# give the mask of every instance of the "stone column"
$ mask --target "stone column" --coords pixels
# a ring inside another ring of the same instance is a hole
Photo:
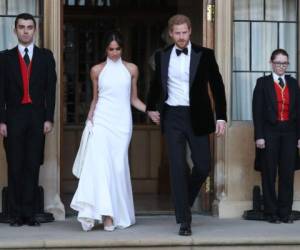
[[[231,9],[232,5],[232,1],[228,1],[216,0],[215,3],[215,51],[216,59],[219,65],[221,74],[222,74],[225,86],[227,102],[227,104],[230,102],[229,85],[231,77],[231,70],[230,66],[231,56],[231,31],[232,19],[231,17],[232,13]],[[215,162],[214,171],[214,184],[215,198],[213,204],[213,214],[222,217],[222,211],[219,205],[223,202],[226,201],[228,193],[227,188],[228,177],[227,173],[226,156],[226,149],[228,149],[228,144],[226,147],[226,141],[228,141],[228,133],[226,133],[224,137],[215,138],[214,149],[214,158]],[[228,110],[230,108],[228,104],[227,106]]]
[[[232,64],[231,66],[233,39],[232,41],[233,17],[233,0],[224,1],[222,0],[216,0],[215,43],[215,48],[216,58],[220,67],[220,71],[224,80],[226,92],[228,116],[229,121],[227,130],[224,138],[216,138],[215,149],[215,190],[214,211],[220,218],[241,217],[244,211],[252,208],[252,190],[254,185],[260,185],[259,173],[255,172],[253,168],[254,156],[253,126],[252,122],[242,121],[231,121],[231,80]]]
[[[56,98],[54,129],[46,138],[45,155],[45,160],[40,172],[40,185],[43,186],[45,194],[45,210],[52,213],[56,220],[63,220],[65,217],[65,210],[60,198],[60,121],[61,123],[60,108],[61,69],[61,61],[62,56],[61,45],[62,28],[63,24],[62,19],[62,14],[63,8],[62,1],[58,0],[52,0],[50,1],[44,1],[44,47],[50,49],[53,53],[55,58],[56,64],[57,79]]]

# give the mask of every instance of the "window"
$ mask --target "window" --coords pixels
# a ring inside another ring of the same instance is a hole
[[[288,73],[296,77],[297,75],[297,41],[298,27],[297,23],[298,17],[298,0],[234,0],[234,7],[233,36],[232,79],[232,120],[236,120],[243,121],[252,120],[252,94],[256,83],[256,79],[271,72],[271,67],[269,63],[272,51],[278,48],[284,48],[289,54],[290,66],[289,64]]]
[[[42,30],[42,9],[43,11],[42,2],[44,1],[38,0],[21,0],[23,1],[15,0],[0,0],[0,35],[1,33],[0,40],[0,51],[6,49],[10,49],[17,45],[17,39],[13,31],[15,18],[18,14],[26,12],[31,14],[35,17],[37,24],[38,31],[36,35],[36,44],[41,44]]]

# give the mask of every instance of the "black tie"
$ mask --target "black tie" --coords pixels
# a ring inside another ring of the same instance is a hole
[[[284,87],[284,83],[282,78],[280,77],[278,78],[279,84],[281,87],[282,89]]]
[[[24,52],[25,50],[25,54],[23,58],[27,66],[27,68],[30,63],[30,59],[28,53],[28,48],[25,48]]]
[[[188,53],[188,48],[185,48],[181,50],[180,49],[176,49],[176,53],[178,57],[181,53],[184,53],[186,56]]]

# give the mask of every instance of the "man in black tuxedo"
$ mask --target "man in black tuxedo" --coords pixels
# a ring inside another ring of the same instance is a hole
[[[10,226],[20,226],[24,224],[32,226],[40,226],[39,222],[35,219],[35,207],[39,174],[39,168],[43,161],[43,157],[45,134],[49,133],[53,127],[53,118],[54,114],[56,81],[55,62],[51,51],[39,48],[34,45],[34,37],[36,30],[36,22],[32,15],[24,13],[17,16],[15,20],[15,33],[18,40],[18,44],[15,48],[8,50],[2,52],[0,56],[0,68],[1,72],[0,81],[0,133],[4,138],[4,143],[8,167],[8,199],[10,215]]]
[[[191,28],[191,23],[188,17],[181,15],[175,15],[168,20],[169,35],[176,43],[155,54],[155,75],[150,87],[147,102],[147,109],[149,117],[157,124],[161,123],[161,127],[166,139],[170,165],[171,183],[177,223],[180,223],[179,235],[191,235],[191,208],[199,192],[201,186],[205,181],[209,173],[210,163],[210,157],[209,134],[215,131],[218,136],[224,134],[227,117],[226,116],[226,101],[223,81],[218,68],[213,51],[210,49],[198,46],[190,42]],[[188,143],[191,150],[191,157],[194,165],[191,172],[187,165],[186,158],[186,143]],[[217,122],[216,125],[208,90],[209,83],[214,102]]]
[[[262,179],[262,186],[264,202],[264,212],[267,218],[270,223],[277,223],[281,222],[288,223],[293,223],[292,212],[293,196],[294,174],[294,170],[298,169],[298,152],[297,148],[300,148],[300,92],[297,80],[289,75],[285,74],[289,63],[288,53],[282,49],[277,49],[272,52],[270,62],[273,71],[271,75],[260,77],[257,81],[253,94],[253,117],[256,148],[256,170],[261,171]],[[275,187],[277,171],[279,176],[278,183],[278,198]]]

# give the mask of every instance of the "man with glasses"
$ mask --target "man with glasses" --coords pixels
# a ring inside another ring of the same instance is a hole
[[[253,95],[253,117],[256,149],[256,170],[261,171],[264,206],[264,212],[267,219],[270,223],[293,223],[292,212],[293,196],[294,174],[294,170],[298,169],[298,148],[300,148],[300,90],[296,79],[285,73],[289,64],[289,57],[287,52],[282,49],[277,49],[272,52],[270,60],[272,70],[272,74],[259,78],[256,84]],[[278,171],[278,195],[276,195],[275,183]]]

